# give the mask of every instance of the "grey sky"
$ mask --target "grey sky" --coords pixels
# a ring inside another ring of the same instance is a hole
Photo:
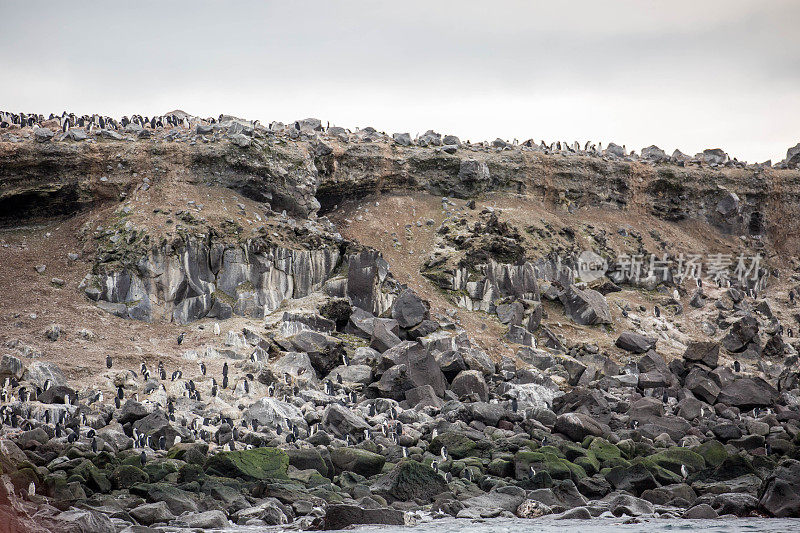
[[[385,131],[423,132],[430,128],[473,140],[503,138],[616,142],[638,150],[651,143],[692,154],[704,148],[721,146],[733,156],[752,161],[784,159],[788,147],[800,142],[800,3],[796,0],[604,0],[474,2],[410,1],[349,1],[215,2],[203,1],[69,2],[0,0],[0,110],[152,115],[178,108],[204,116],[228,113],[266,121],[316,117],[344,127],[372,126]]]

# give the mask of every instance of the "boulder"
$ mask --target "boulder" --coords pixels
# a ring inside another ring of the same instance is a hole
[[[693,363],[701,363],[712,369],[716,368],[718,365],[720,343],[711,341],[694,341],[689,343],[683,355],[684,360]]]
[[[800,461],[786,458],[782,460],[768,478],[763,482],[759,505],[771,515],[777,517],[800,517]]]
[[[416,293],[407,288],[393,303],[391,309],[392,318],[398,322],[399,326],[406,329],[415,327],[423,321],[429,318],[429,305],[419,297]]]
[[[462,397],[473,395],[477,396],[482,402],[486,402],[488,397],[488,387],[483,377],[482,373],[476,370],[463,370],[452,380],[451,389],[457,396]]]
[[[335,338],[315,331],[307,330],[303,330],[289,339],[297,351],[307,353],[312,365],[321,375],[325,375],[342,363],[342,356],[344,350],[340,342]]]
[[[779,396],[777,390],[764,380],[758,377],[738,379],[722,388],[722,389],[717,397],[717,401],[726,405],[738,407],[744,411],[752,409],[756,407],[766,407],[772,405]]]
[[[491,178],[489,168],[485,162],[472,159],[461,160],[457,181],[453,184],[452,193],[456,198],[467,198],[482,191],[489,185]]]
[[[447,491],[448,487],[443,478],[429,466],[409,459],[404,459],[388,473],[380,477],[370,488],[371,493],[380,495],[389,500],[412,501],[420,500],[425,501],[430,501],[443,492]]]
[[[109,518],[104,514],[92,511],[75,509],[71,509],[57,515],[54,520],[57,527],[54,530],[60,533],[116,533],[117,530]]]
[[[629,466],[618,466],[611,469],[605,476],[606,480],[616,489],[632,493],[638,495],[645,491],[658,487],[658,483],[650,471],[642,463],[637,463]]]
[[[46,381],[50,381],[51,385],[67,385],[67,380],[60,368],[55,363],[44,361],[35,361],[26,368],[24,374],[24,379],[42,388]]]
[[[603,428],[598,422],[588,415],[581,413],[565,413],[558,416],[553,431],[564,434],[573,441],[582,442],[584,438],[590,435],[597,436],[603,436]]]
[[[155,503],[145,504],[138,506],[130,511],[130,515],[139,523],[148,526],[157,523],[162,523],[166,524],[175,519],[175,517],[170,511],[165,502],[161,501]]]
[[[352,472],[367,477],[379,474],[382,470],[386,460],[383,456],[366,450],[350,447],[334,448],[330,449],[330,455],[332,463],[334,467],[335,473],[339,474],[343,472]]]
[[[628,331],[620,334],[615,343],[618,348],[634,353],[644,353],[655,348],[657,339]]]
[[[337,437],[343,438],[347,435],[363,435],[364,430],[371,429],[365,420],[346,407],[336,403],[332,403],[326,407],[323,413],[321,424],[325,429]]]
[[[5,378],[12,378],[18,380],[22,378],[24,370],[24,366],[22,362],[19,358],[9,355],[3,355],[0,359],[0,382]]]
[[[756,318],[751,315],[747,315],[732,324],[729,331],[722,340],[722,346],[730,352],[737,353],[743,352],[751,342],[755,341],[758,334],[759,327]]]
[[[225,513],[219,510],[213,510],[200,513],[190,514],[181,518],[181,521],[189,528],[203,530],[215,530],[227,528],[230,524],[225,515]]]
[[[324,522],[324,530],[343,530],[355,525],[368,524],[391,525],[400,526],[405,525],[405,513],[399,510],[386,508],[368,509],[350,504],[335,504],[326,506],[326,512]]]
[[[558,296],[564,306],[566,316],[581,325],[587,325],[610,324],[612,319],[608,304],[604,296],[600,293],[591,289],[579,289],[576,285],[571,285]]]
[[[204,467],[206,473],[223,477],[238,478],[251,481],[263,480],[286,477],[289,460],[287,453],[281,449],[264,447],[238,451],[220,452],[208,459]]]
[[[54,386],[41,393],[38,397],[39,402],[47,404],[65,404],[65,398],[69,398],[70,403],[73,405],[77,402],[77,395],[76,391],[66,386]]]
[[[370,340],[370,347],[380,352],[384,352],[389,349],[403,342],[396,333],[396,329],[398,325],[398,321],[391,319],[392,320],[376,318],[372,320],[372,328]]]

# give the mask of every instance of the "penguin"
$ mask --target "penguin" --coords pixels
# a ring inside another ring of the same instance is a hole
[[[163,435],[159,438],[158,443],[158,449],[161,450],[165,450],[166,448],[166,439],[164,435]]]
[[[180,345],[181,345],[185,337],[185,332],[181,332],[177,339],[177,344]]]
[[[688,477],[688,475],[689,473],[687,468],[686,465],[681,465],[681,471],[682,479],[685,481]]]
[[[250,390],[249,383],[247,379],[245,379],[243,383],[244,390],[246,394],[249,394]]]
[[[117,389],[117,398],[120,400],[124,399],[124,390],[122,386],[119,386]]]
[[[518,410],[518,399],[514,397],[514,398],[511,399],[511,406],[512,412],[516,413]]]
[[[201,362],[200,365],[201,374],[204,376],[206,375],[206,370],[207,372],[206,366],[204,362]]]
[[[659,318],[661,313],[660,314],[660,309],[657,305],[655,306],[654,307],[654,311],[655,317]]]
[[[765,455],[769,456],[772,454],[772,450],[771,445],[769,442],[765,442],[764,448],[765,450]]]
[[[443,461],[446,461],[448,458],[447,450],[446,446],[442,446],[440,453],[441,456]]]
[[[116,409],[120,409],[121,405],[121,402],[119,398],[115,396],[114,401],[115,407]]]
[[[140,455],[140,463],[143,468],[146,464],[147,460],[147,455],[145,451],[143,450]]]
[[[111,356],[109,354],[106,358],[106,363],[107,369],[111,369],[113,365],[113,361]]]
[[[36,491],[35,484],[33,481],[31,481],[28,487],[28,496],[32,496],[35,495]]]
[[[220,335],[220,327],[219,323],[215,323],[213,327],[213,332],[216,336]]]
[[[228,377],[226,373],[223,377],[222,383],[222,387],[223,389],[227,389],[228,387]]]
[[[94,438],[92,439],[91,448],[93,453],[97,453],[97,451],[98,447],[96,438]]]
[[[529,479],[534,479],[537,473],[534,467],[532,466],[533,465],[529,466]]]
[[[223,376],[227,376],[228,374],[228,364],[226,361],[223,366],[222,374]]]
[[[738,373],[739,372],[741,371],[741,365],[739,361],[735,359],[734,364],[734,371]]]

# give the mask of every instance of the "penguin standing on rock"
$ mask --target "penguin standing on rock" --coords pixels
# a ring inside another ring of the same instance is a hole
[[[185,332],[181,332],[177,339],[177,344],[180,345],[181,345],[183,341],[185,336]]]
[[[106,358],[106,365],[108,369],[111,369],[113,365],[113,361],[111,356],[109,354]]]

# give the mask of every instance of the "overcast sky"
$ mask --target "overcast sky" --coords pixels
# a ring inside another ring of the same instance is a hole
[[[800,0],[702,0],[436,1],[201,1],[71,2],[0,0],[0,109],[45,113],[158,114],[178,108],[204,117],[226,113],[263,121],[316,117],[340,126],[421,133],[430,128],[472,140],[523,139],[613,141],[637,150],[650,144],[691,153],[717,146],[746,161],[782,160],[788,147],[800,142]]]

